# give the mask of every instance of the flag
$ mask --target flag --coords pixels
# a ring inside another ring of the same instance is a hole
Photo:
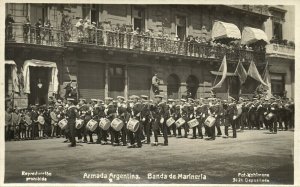
[[[266,96],[267,98],[271,98],[272,95],[271,90],[271,80],[268,67],[269,67],[268,65],[268,61],[266,64],[265,70],[263,76],[263,81],[268,85],[263,87],[266,89],[267,89],[267,93]]]
[[[235,71],[234,74],[237,75],[238,75],[241,85],[242,84],[246,81],[247,75],[247,73],[244,67],[243,66],[242,62],[239,61]]]
[[[248,71],[247,75],[248,73],[248,77],[249,76],[253,78],[265,86],[267,86],[267,85],[262,79],[255,65],[254,61],[251,61]]]
[[[220,88],[226,77],[227,72],[227,68],[226,55],[225,55],[222,61],[222,63],[219,69],[219,72],[222,72],[222,77],[219,83],[217,84],[213,87],[212,88],[212,89],[216,88]]]

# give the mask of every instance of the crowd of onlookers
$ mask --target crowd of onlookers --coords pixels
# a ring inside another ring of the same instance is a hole
[[[234,53],[234,49],[240,49],[260,51],[264,50],[264,45],[261,45],[261,43],[249,45],[241,45],[240,41],[231,39],[223,39],[215,41],[210,38],[204,25],[202,29],[203,32],[201,36],[195,36],[189,35],[180,37],[174,33],[166,33],[164,27],[159,31],[155,31],[150,28],[146,30],[138,27],[133,27],[132,25],[118,24],[113,25],[110,21],[97,22],[92,22],[88,19],[80,19],[74,24],[72,24],[72,19],[67,19],[63,18],[61,25],[61,33],[56,33],[56,35],[60,35],[62,41],[74,41],[82,43],[108,46],[121,48],[138,49],[148,51],[159,51],[169,53],[192,55],[200,55],[200,53],[205,53],[205,50],[209,50],[212,52],[228,50]],[[55,42],[60,42],[58,37],[55,36],[54,29],[49,19],[44,22],[40,18],[33,26],[28,16],[23,24],[23,39],[25,43],[31,43],[51,45]],[[13,17],[9,14],[6,19],[6,40],[13,40],[13,23],[15,23]],[[209,49],[205,49],[205,47],[209,47]],[[212,48],[216,49],[212,51]],[[191,54],[193,53],[199,53],[197,54]]]

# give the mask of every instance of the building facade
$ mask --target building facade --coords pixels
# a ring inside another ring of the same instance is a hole
[[[237,64],[240,60],[246,69],[253,60],[261,73],[264,69],[266,62],[266,53],[253,44],[241,46],[241,42],[262,41],[254,35],[250,39],[242,34],[246,28],[254,33],[264,33],[269,19],[270,8],[266,6],[195,5],[119,5],[79,4],[6,4],[6,14],[13,18],[14,23],[6,22],[6,43],[5,47],[6,67],[6,97],[13,97],[14,102],[20,105],[38,104],[47,104],[49,96],[63,97],[65,93],[65,87],[71,80],[78,91],[78,96],[89,100],[93,98],[102,99],[107,96],[115,98],[118,94],[127,97],[132,94],[153,96],[151,85],[152,76],[157,73],[161,81],[159,87],[161,94],[168,98],[192,97],[196,98],[207,97],[211,95],[211,87],[217,83],[221,78],[219,70],[224,55],[226,55],[228,66],[227,78],[221,88],[215,90],[217,97],[225,98],[229,96],[238,97],[241,93],[248,96],[254,93],[255,85],[252,80],[247,80],[250,86],[240,86],[238,77],[233,74]],[[18,80],[13,79],[13,74],[19,76]],[[18,81],[19,93],[15,86]]]

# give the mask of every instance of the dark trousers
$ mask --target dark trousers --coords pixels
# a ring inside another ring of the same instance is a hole
[[[177,135],[176,130],[176,124],[175,123],[173,124],[168,128],[173,131],[173,135],[176,136]]]
[[[162,125],[162,130],[161,128],[163,135],[164,139],[164,143],[168,143],[168,133],[167,135],[168,131],[168,128],[166,124],[165,125],[165,121]],[[158,142],[158,128],[154,128],[153,130],[154,134],[155,142]],[[156,126],[158,126],[160,122],[160,119],[156,119],[154,123],[156,123]]]
[[[202,129],[202,123],[199,122],[199,125],[195,127],[193,127],[193,137],[196,138],[196,131],[198,128],[198,136],[201,138],[203,138]]]
[[[76,146],[76,142],[75,138],[76,136],[76,132],[75,123],[70,123],[68,124],[69,126],[69,139],[71,143],[72,146]]]
[[[149,120],[147,118],[145,122],[143,122],[145,135],[146,135],[146,139],[147,143],[150,143],[150,134],[151,124]]]
[[[139,147],[142,146],[141,139],[141,132],[142,134],[141,130],[141,126],[140,125],[136,132],[133,132],[129,130],[126,132],[128,132],[128,136],[130,144],[133,145],[135,143],[137,143],[137,147],[138,145]]]
[[[110,128],[111,140],[111,144],[117,143],[118,145],[119,143],[119,134],[121,133],[115,130],[111,127]]]
[[[240,118],[238,118],[234,120],[231,118],[229,118],[228,121],[229,125],[233,126],[232,127],[233,134],[233,138],[236,138],[237,136],[236,127],[238,122]],[[228,126],[226,126],[225,129],[225,134],[228,135]]]

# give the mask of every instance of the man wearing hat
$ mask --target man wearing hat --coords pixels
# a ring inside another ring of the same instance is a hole
[[[166,120],[168,116],[168,109],[166,103],[162,101],[163,96],[159,95],[156,95],[155,98],[155,104],[153,112],[154,121],[153,126],[154,137],[155,139],[154,145],[157,146],[158,144],[158,135],[159,125],[162,124],[162,129],[164,140],[164,145],[167,146],[168,144],[168,133],[167,135],[168,128],[166,124]]]
[[[141,120],[142,124],[142,140],[145,140],[145,135],[147,136],[146,137],[146,142],[144,143],[150,144],[150,137],[151,121],[150,104],[148,101],[148,96],[144,95],[141,95],[142,103]],[[146,135],[143,134],[145,132]]]
[[[36,138],[38,135],[38,120],[37,122],[38,116],[38,104],[34,105],[33,104],[32,109],[31,114],[30,114],[32,122],[33,122],[32,127],[32,134],[31,132],[32,137],[30,138],[35,139],[36,139]]]
[[[113,102],[113,98],[109,97],[108,97],[105,99],[107,103],[106,114],[106,118],[110,120],[111,123],[117,116],[117,108],[114,104]],[[110,126],[109,131],[111,135],[111,145],[114,146],[118,146],[120,144],[119,139],[119,132],[115,130]]]
[[[175,118],[177,118],[176,114],[175,110],[176,112],[176,103],[174,99],[168,99],[168,109],[169,113],[167,114],[169,114],[168,118],[172,117],[175,121]],[[175,137],[177,136],[176,129],[177,131],[176,127],[176,124],[174,123],[170,126],[169,126],[168,130],[170,131],[172,130],[174,138]]]
[[[142,147],[141,138],[141,126],[140,124],[136,132],[134,132],[128,131],[128,137],[130,142],[130,146],[129,144],[128,148],[140,148]],[[139,102],[139,97],[135,95],[131,96],[133,103],[132,107],[130,107],[131,117],[139,121],[141,116],[142,106],[141,102]]]
[[[157,76],[157,74],[154,74],[153,78],[152,76],[152,89],[155,95],[158,95],[159,93],[159,86],[160,80]]]
[[[76,146],[76,142],[75,138],[76,134],[76,130],[75,126],[76,122],[76,118],[79,117],[78,110],[76,106],[75,105],[75,99],[73,98],[67,98],[67,103],[69,107],[68,108],[66,112],[66,117],[68,122],[69,138],[71,143],[70,145],[71,147],[75,147]]]
[[[126,126],[126,122],[128,121],[129,117],[129,115],[127,111],[127,105],[125,101],[125,98],[123,96],[119,96],[117,97],[118,101],[117,106],[117,111],[118,117],[124,124],[121,130],[121,137],[122,145],[125,146],[127,145],[127,138],[126,140],[127,135]]]

